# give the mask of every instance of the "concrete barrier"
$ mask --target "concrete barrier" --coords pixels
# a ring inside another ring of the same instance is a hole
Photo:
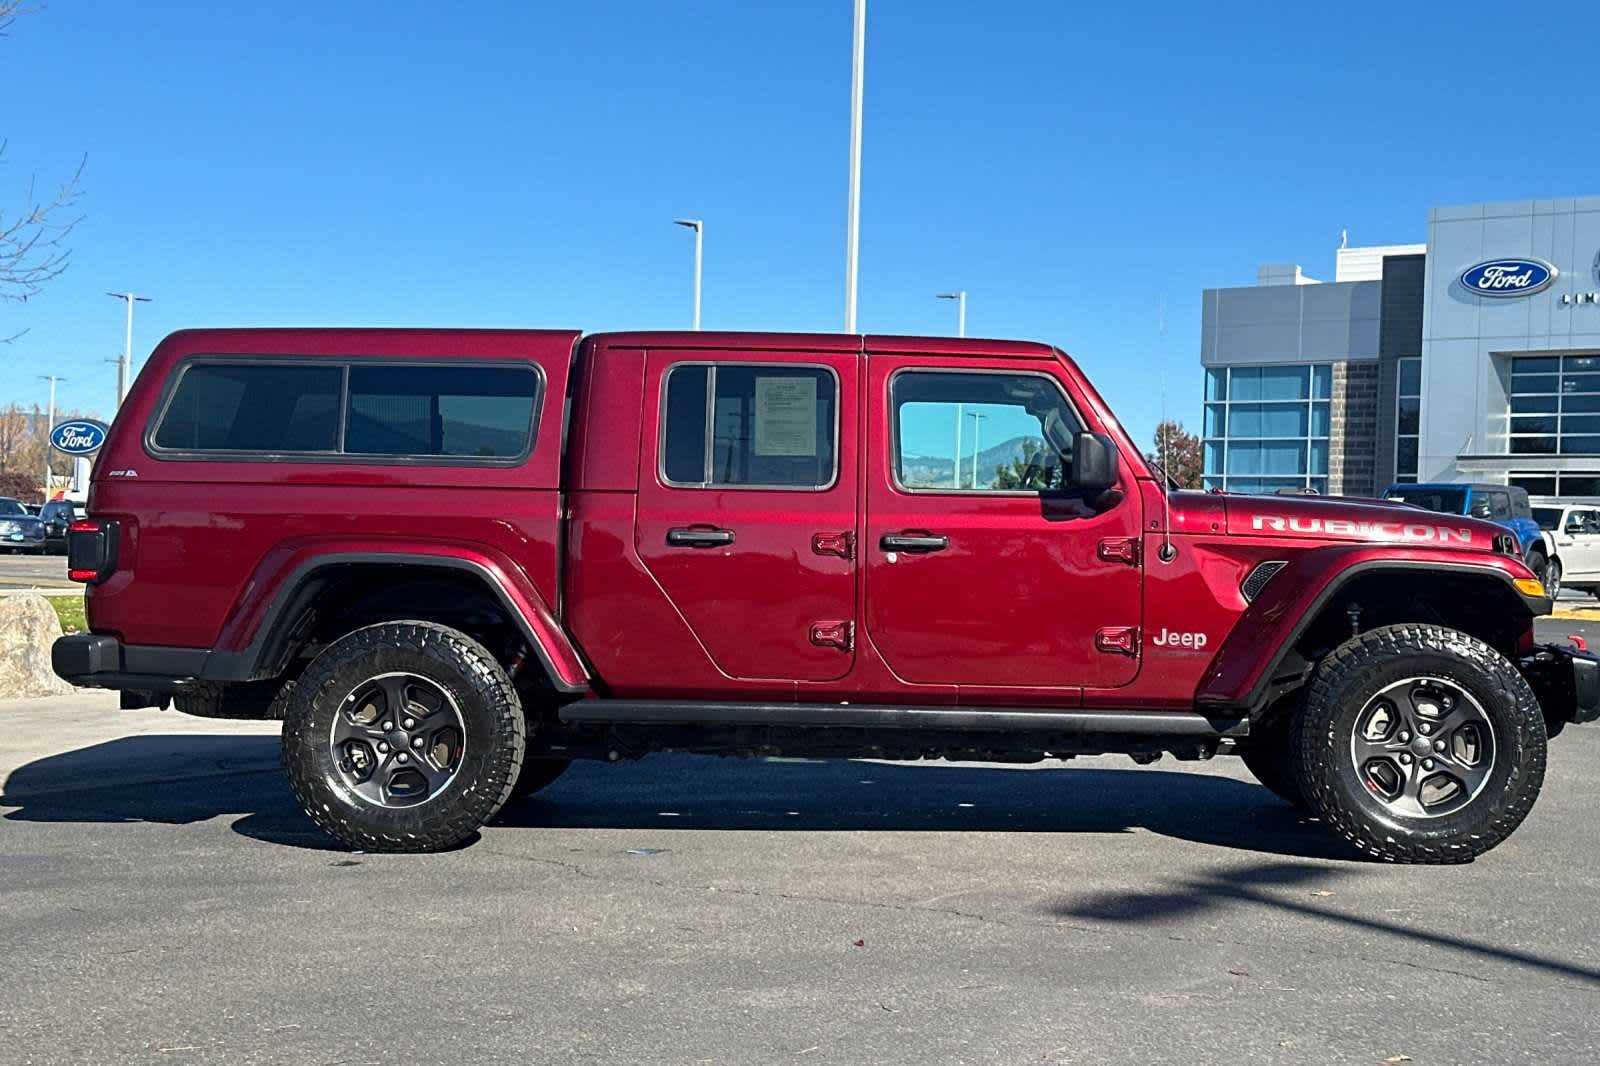
[[[0,596],[0,699],[35,697],[70,693],[73,687],[55,675],[51,667],[51,645],[61,634],[61,627],[55,611],[45,597],[35,594]]]

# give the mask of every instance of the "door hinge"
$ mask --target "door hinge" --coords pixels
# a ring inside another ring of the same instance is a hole
[[[843,532],[824,532],[814,533],[812,540],[812,552],[818,555],[833,555],[847,560],[853,558],[854,534],[848,531]]]
[[[815,623],[810,628],[810,641],[813,645],[825,647],[834,647],[847,652],[853,649],[853,641],[854,623],[850,621],[824,621]]]
[[[1104,652],[1137,655],[1138,651],[1139,630],[1138,626],[1114,626],[1100,628],[1095,635],[1095,649]]]
[[[1104,561],[1124,563],[1130,565],[1138,565],[1140,553],[1140,541],[1136,538],[1128,537],[1126,538],[1107,538],[1099,541],[1097,551],[1098,558]]]

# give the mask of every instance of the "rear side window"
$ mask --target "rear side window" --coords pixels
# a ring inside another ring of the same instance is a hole
[[[420,365],[366,362],[193,363],[185,369],[150,441],[156,449],[173,452],[338,455],[455,460],[512,460],[529,452],[542,381],[532,365]]]
[[[662,411],[661,470],[664,481],[675,486],[822,489],[834,483],[837,428],[837,381],[829,370],[819,367],[721,363],[675,365],[668,374]]]
[[[520,368],[355,366],[350,371],[349,410],[344,449],[347,453],[399,456],[510,457],[521,455],[527,448],[537,390],[537,377],[529,370]]]
[[[337,450],[343,369],[339,366],[200,364],[188,366],[152,440],[160,449],[185,451],[333,452]]]

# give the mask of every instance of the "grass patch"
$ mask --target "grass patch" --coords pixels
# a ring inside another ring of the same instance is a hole
[[[48,596],[47,598],[58,616],[64,635],[88,631],[85,610],[85,598],[81,595]]]

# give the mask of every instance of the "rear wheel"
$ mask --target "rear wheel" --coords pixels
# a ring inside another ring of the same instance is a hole
[[[417,852],[440,850],[464,842],[499,811],[509,797],[523,765],[526,727],[520,701],[504,669],[482,645],[458,631],[432,623],[412,621],[375,625],[353,632],[325,649],[298,679],[284,721],[284,762],[292,788],[308,816],[331,835],[350,846],[370,851]]]
[[[1370,855],[1394,862],[1453,863],[1469,861],[1503,841],[1525,819],[1540,791],[1545,770],[1546,729],[1535,694],[1513,664],[1480,640],[1442,627],[1407,624],[1376,629],[1349,640],[1321,663],[1301,712],[1294,719],[1291,755],[1307,804],[1337,832]]]
[[[1543,582],[1548,596],[1553,600],[1558,597],[1562,587],[1563,568],[1559,559],[1552,559],[1547,563],[1543,578]]]

